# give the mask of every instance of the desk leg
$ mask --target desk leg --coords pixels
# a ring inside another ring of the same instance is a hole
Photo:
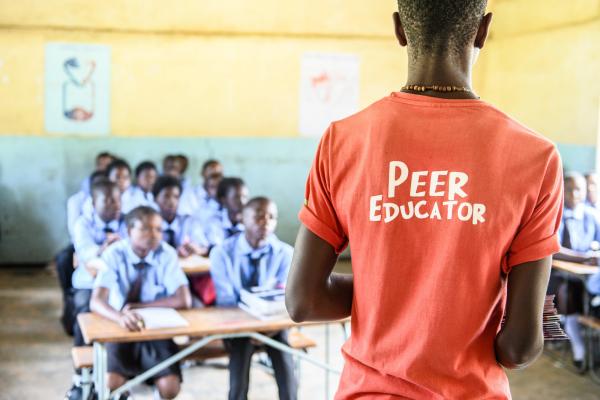
[[[93,346],[94,366],[94,379],[95,389],[98,395],[98,400],[108,400],[110,394],[109,390],[107,386],[106,378],[107,372],[107,357],[105,345],[102,343],[94,342]]]
[[[325,347],[325,363],[330,366],[330,329],[329,324],[325,324],[325,336],[326,340]],[[329,400],[330,392],[330,374],[329,370],[326,370],[325,381],[325,400]]]

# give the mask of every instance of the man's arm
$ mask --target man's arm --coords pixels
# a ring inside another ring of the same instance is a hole
[[[495,348],[497,361],[506,368],[513,369],[525,368],[536,360],[543,350],[543,310],[551,267],[551,256],[540,260],[524,263],[513,267],[508,276],[507,291],[506,321],[504,327],[496,337]]]
[[[192,299],[190,290],[188,285],[181,285],[176,291],[173,295],[156,300],[151,302],[143,303],[131,303],[126,305],[125,310],[154,307],[161,307],[177,309],[187,309],[191,308],[192,303]]]
[[[289,315],[295,322],[330,320],[335,320],[348,317],[351,313],[353,293],[353,279],[352,275],[332,273],[337,260],[337,255],[334,249],[330,244],[313,233],[302,224],[296,240],[294,253],[286,287],[285,301]]]
[[[142,327],[142,318],[135,312],[127,310],[120,312],[115,309],[108,303],[109,289],[104,287],[96,287],[93,291],[90,303],[91,311],[101,315],[115,322],[119,323],[119,325],[131,331],[140,331]]]

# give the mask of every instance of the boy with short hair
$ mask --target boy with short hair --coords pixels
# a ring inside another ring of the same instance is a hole
[[[209,244],[210,248],[222,243],[227,238],[245,229],[242,223],[242,210],[248,198],[248,190],[244,182],[241,178],[233,177],[222,178],[217,189],[217,198],[221,208],[219,212],[207,220],[205,224],[205,231]]]
[[[284,288],[286,282],[293,251],[292,247],[278,239],[274,234],[277,224],[278,212],[275,203],[265,197],[257,197],[252,199],[243,207],[242,218],[245,230],[228,238],[220,245],[214,248],[210,255],[212,275],[216,290],[218,306],[235,306],[240,302],[240,290],[258,286],[264,288]],[[249,375],[252,355],[256,348],[250,339],[246,338],[225,340],[225,344],[230,354],[229,370],[230,374],[230,387],[229,400],[246,399],[249,385]],[[281,400],[297,399],[297,383],[294,374],[292,356],[268,346],[266,350],[272,362]],[[287,343],[287,330],[273,333],[272,338],[283,343]]]
[[[202,183],[192,188],[184,189],[180,202],[180,212],[196,216],[202,221],[207,221],[214,215],[218,213],[220,209],[220,205],[217,199],[217,191],[218,185],[223,176],[223,165],[217,160],[212,159],[206,161],[203,165],[201,171]]]
[[[77,321],[78,314],[90,311],[89,304],[95,276],[102,264],[98,259],[109,246],[127,235],[126,229],[121,217],[121,192],[115,183],[105,178],[96,181],[91,188],[93,211],[90,215],[81,215],[75,225],[73,239],[74,246],[79,263],[72,276],[73,298],[73,322],[74,346],[84,346],[85,342]],[[75,376],[73,387],[67,395],[67,399],[76,399],[81,390]]]
[[[596,210],[586,203],[587,193],[587,183],[585,177],[577,172],[566,172],[564,178],[564,206],[562,218],[558,233],[561,246],[560,251],[553,257],[557,259],[575,262],[596,264],[600,248],[600,221]],[[558,296],[559,311],[565,315],[565,331],[569,337],[573,353],[573,363],[578,370],[583,369],[585,356],[585,344],[581,334],[581,328],[578,321],[580,315],[583,311],[583,296],[584,286],[581,281],[573,279],[566,279],[558,277],[553,274],[549,291],[555,290]]]
[[[157,211],[147,206],[134,208],[126,217],[127,230],[129,238],[115,243],[102,256],[105,266],[99,273],[95,281],[91,304],[92,311],[116,322],[131,331],[139,331],[142,319],[134,310],[147,307],[165,307],[179,309],[186,309],[191,307],[191,297],[186,276],[180,268],[175,250],[162,241],[162,219]],[[158,341],[107,344],[108,384],[111,391],[123,385],[126,381],[172,356],[178,351],[177,346],[172,340],[156,340]],[[162,399],[171,399],[176,397],[180,390],[181,374],[178,362],[157,373],[152,379]]]
[[[163,222],[163,240],[177,250],[178,255],[182,257],[187,257],[193,255],[199,255],[204,256],[208,254],[208,242],[204,234],[202,227],[197,219],[189,215],[179,214],[178,207],[181,190],[181,182],[172,176],[162,176],[157,179],[153,189],[153,194]]]
[[[586,203],[590,206],[597,210],[598,210],[599,206],[598,201],[598,176],[596,172],[590,172],[585,175],[587,186],[587,194]]]
[[[95,171],[106,172],[107,167],[111,162],[115,160],[115,156],[105,151],[96,155],[95,162]],[[89,195],[91,186],[89,179],[84,179],[81,184],[80,189],[81,190]]]
[[[156,206],[152,192],[153,187],[158,177],[157,166],[151,161],[142,161],[135,169],[135,180],[136,184],[129,189],[128,202],[123,209],[123,213],[125,214],[132,210],[133,208],[144,205],[156,208]]]

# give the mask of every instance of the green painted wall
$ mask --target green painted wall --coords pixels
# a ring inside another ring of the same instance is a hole
[[[191,159],[187,175],[195,184],[199,179],[198,172],[203,161],[212,156],[224,162],[226,175],[244,177],[253,195],[266,195],[274,199],[280,208],[280,218],[277,233],[281,239],[293,243],[298,224],[296,215],[303,202],[304,184],[317,144],[317,139],[289,139],[247,138],[216,139],[172,138],[52,138],[36,136],[0,136],[0,263],[44,262],[49,260],[55,252],[68,243],[66,224],[66,201],[69,195],[77,191],[81,182],[91,171],[95,154],[106,149],[127,159],[133,166],[143,159],[150,159],[158,163],[166,153],[185,153]]]
[[[66,201],[69,195],[77,191],[81,181],[90,172],[94,155],[103,150],[109,150],[124,157],[134,165],[145,158],[159,162],[164,154],[174,152],[187,154],[191,160],[187,176],[196,183],[201,162],[210,157],[217,157],[225,163],[227,175],[243,176],[249,186],[252,195],[268,195],[276,201],[280,209],[280,220],[277,234],[284,240],[293,243],[298,225],[296,216],[303,200],[304,184],[317,144],[317,139],[215,138],[120,138],[110,137],[93,139],[60,137],[52,138],[37,136],[0,136],[0,264],[48,261],[61,248],[68,243],[66,224]],[[595,151],[593,146],[558,144],[566,167],[584,172],[594,168]]]

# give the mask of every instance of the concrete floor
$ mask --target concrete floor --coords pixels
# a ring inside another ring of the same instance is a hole
[[[50,269],[5,269],[0,269],[0,318],[3,322],[0,326],[0,400],[17,399],[61,399],[70,385],[72,369],[70,357],[71,339],[64,334],[58,321],[61,304],[60,294],[55,276]],[[532,367],[524,371],[509,373],[513,397],[518,400],[539,399],[549,400],[558,399],[600,399],[600,387],[585,376],[579,376],[563,368],[560,364],[544,354]],[[227,382],[226,359],[218,359],[206,366],[192,366],[183,370],[184,382],[182,391],[178,399],[225,399],[227,395]],[[300,399],[317,399],[325,397],[325,375],[320,369],[304,363],[301,372]],[[271,400],[277,398],[276,386],[273,378],[260,368],[253,368],[249,398],[255,400]],[[330,356],[333,365],[341,368],[342,360],[339,351],[343,338],[341,329],[337,326],[330,326],[331,340]],[[325,327],[315,327],[302,330],[320,344],[309,352],[314,356],[325,359]],[[136,400],[153,399],[149,387],[141,387],[134,392]],[[331,389],[332,394],[337,383],[336,377],[332,376]]]

